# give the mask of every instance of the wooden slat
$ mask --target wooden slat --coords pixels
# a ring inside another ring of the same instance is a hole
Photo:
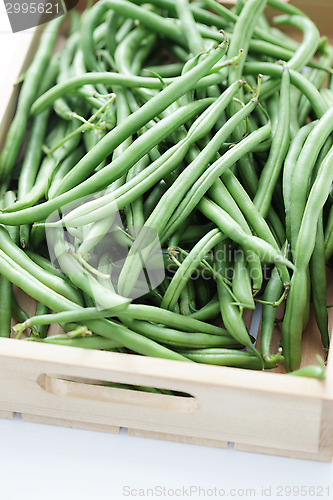
[[[120,427],[113,426],[104,424],[97,424],[90,422],[81,422],[76,420],[72,420],[50,417],[43,416],[39,415],[35,415],[24,413],[22,416],[22,420],[27,422],[65,427],[101,432],[105,432],[115,434],[119,434],[120,430]]]
[[[0,410],[0,418],[3,419],[13,419],[14,417],[14,413],[15,412],[7,411]]]
[[[238,442],[250,445],[267,446],[282,449],[291,448],[300,452],[318,452],[319,446],[321,408],[325,387],[320,381],[289,377],[284,375],[178,362],[174,361],[95,351],[59,346],[27,343],[8,339],[0,339],[0,408],[4,411],[13,411],[36,416],[70,421],[80,425],[125,427],[150,432],[212,440]],[[174,390],[190,394],[194,398],[184,398],[105,387],[67,381],[75,377],[108,382],[141,385]],[[40,382],[47,376],[48,383]]]
[[[157,432],[147,431],[136,429],[128,429],[128,435],[136,437],[141,437],[160,440],[176,442],[186,444],[192,444],[202,446],[206,446],[219,448],[226,449],[228,446],[228,442],[224,441],[205,439],[189,436],[169,434],[162,432]]]

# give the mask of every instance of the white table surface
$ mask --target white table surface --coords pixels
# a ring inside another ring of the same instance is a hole
[[[13,421],[0,420],[0,500],[119,500],[127,498],[189,498],[193,499],[230,497],[241,498],[313,498],[311,487],[323,487],[322,498],[333,498],[333,463],[326,464],[239,452],[234,451],[231,447],[225,450],[146,439],[129,437],[125,429],[118,435],[26,423],[17,415]],[[0,2],[0,67],[4,70],[10,63],[17,39],[11,32],[2,2]],[[303,490],[289,494],[289,487],[303,487]],[[0,80],[6,77],[6,71],[1,71]],[[31,34],[27,33],[27,44]]]

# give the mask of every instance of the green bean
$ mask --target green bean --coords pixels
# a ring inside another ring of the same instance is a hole
[[[299,156],[293,173],[292,180],[290,207],[291,244],[293,250],[295,247],[303,214],[307,199],[309,179],[317,157],[320,151],[333,129],[333,109],[329,109],[323,116],[318,123],[309,134],[305,142],[302,150]]]
[[[62,279],[44,270],[36,264],[19,248],[13,242],[5,228],[0,225],[0,249],[12,257],[18,260],[23,268],[28,271],[39,279],[41,283],[43,283],[64,296],[76,303],[80,303],[80,299],[77,292],[67,283]]]
[[[173,277],[163,298],[161,307],[166,309],[173,310],[185,285],[198,265],[207,253],[219,242],[223,240],[223,236],[217,228],[211,231],[195,245],[191,251],[187,256]]]
[[[220,313],[220,307],[218,299],[214,296],[205,306],[198,310],[194,312],[190,315],[191,318],[196,319],[203,321],[204,321],[216,318]]]
[[[77,337],[71,338],[66,335],[57,335],[55,336],[49,336],[45,338],[41,339],[37,338],[32,338],[26,339],[48,344],[52,344],[83,348],[90,349],[105,350],[107,351],[116,349],[118,347],[122,347],[122,344],[114,340],[101,337],[97,335],[88,335],[84,337]]]
[[[320,39],[320,34],[315,24],[308,18],[303,15],[282,15],[274,18],[274,24],[278,26],[286,24],[302,30],[304,37],[302,43],[296,51],[292,58],[287,63],[288,67],[294,70],[300,71],[312,58],[316,54]]]
[[[333,143],[331,135],[326,141],[319,153],[314,166],[310,180],[310,184],[311,186],[313,182],[317,175],[319,167],[325,158],[329,151]]]
[[[135,52],[142,43],[144,41],[150,36],[150,32],[144,28],[139,28],[135,30],[130,32],[119,44],[115,52],[115,62],[119,73],[130,75],[136,74],[136,71],[133,71],[133,58]]]
[[[248,222],[253,228],[257,235],[268,243],[269,243],[278,250],[280,249],[276,239],[272,233],[267,223],[256,208],[251,199],[234,174],[229,170],[222,175],[222,179],[230,194],[236,199],[239,206],[246,217]],[[278,264],[277,266],[280,272],[283,283],[288,286],[290,281],[290,277],[287,268]]]
[[[297,49],[291,59],[287,63],[288,68],[293,70],[300,71],[307,62],[312,58],[316,51],[319,43],[320,37],[318,29],[311,20],[304,16],[293,15],[291,16],[280,16],[274,19],[276,25],[285,24],[289,24],[303,31],[303,41]],[[261,91],[261,96],[266,98],[274,94],[279,89],[279,83],[273,80],[271,80],[263,83]]]
[[[290,131],[291,139],[292,139],[296,136],[300,129],[299,112],[299,103],[301,96],[301,95],[300,91],[296,88],[292,86],[290,90]],[[309,102],[305,99],[307,103]]]
[[[42,36],[40,44],[33,61],[26,73],[19,97],[18,104],[15,116],[10,126],[4,147],[0,157],[0,177],[5,180],[10,174],[15,164],[27,127],[29,112],[37,94],[38,85],[47,66],[57,37],[59,27],[62,22],[62,16],[52,21],[44,32]]]
[[[63,207],[63,204],[73,200],[76,195],[72,196],[72,189],[70,191],[47,202],[21,211],[16,214],[0,214],[0,219],[1,223],[7,223],[13,225],[36,221],[45,218],[53,212],[58,205]],[[193,103],[178,110],[174,114],[163,120],[150,131],[146,132],[155,143],[167,136],[174,129],[181,123],[197,113],[211,103],[210,98],[201,102]],[[125,165],[121,162],[121,171],[117,173],[112,164],[101,171],[94,175],[84,183],[75,188],[75,192],[80,198],[80,194],[87,194],[96,191],[100,187],[107,185],[110,181],[107,177],[107,172],[112,173],[113,178],[118,176],[131,167],[131,164]],[[135,146],[131,151],[130,158],[134,164],[137,158],[146,153],[152,145],[152,141],[147,141],[147,135],[143,140],[137,139]],[[142,143],[142,149],[138,152],[138,144]],[[96,146],[97,148],[102,141]]]
[[[290,371],[298,369],[300,365],[301,353],[300,347],[302,331],[302,321],[304,310],[306,306],[307,282],[307,268],[315,245],[316,231],[313,231],[314,224],[317,225],[320,214],[324,204],[329,194],[330,186],[333,179],[333,148],[332,148],[320,167],[316,178],[311,189],[305,208],[296,243],[295,252],[295,259],[296,268],[292,277],[290,291],[287,299],[286,312],[283,322],[282,337],[286,370]]]
[[[84,15],[82,16],[82,20],[80,32],[80,44],[83,56],[84,62],[82,60],[82,68],[87,67],[87,69],[92,69],[86,64],[87,62],[85,57],[86,49],[82,39],[86,39],[88,37],[91,44],[91,53],[95,55],[95,47],[97,44],[99,38],[104,39],[107,26],[106,23],[102,23],[102,24],[98,26],[94,24],[91,27],[91,32],[88,33],[90,21],[97,9],[91,9],[85,11]],[[105,69],[102,62],[94,57],[94,64],[93,69],[99,71]],[[97,91],[101,94],[107,95],[109,90],[102,84],[100,83],[96,85]],[[111,122],[113,124],[109,128],[113,128],[115,121],[115,117],[114,112],[112,106],[109,110],[109,116],[106,120]],[[102,33],[100,38],[99,33]]]
[[[69,152],[68,156],[62,160],[52,177],[50,185],[47,192],[47,198],[51,200],[54,196],[61,183],[64,177],[77,162],[82,158],[84,154],[84,150],[83,146],[79,146],[71,152]]]
[[[266,4],[266,0],[248,0],[241,12],[234,26],[233,34],[231,40],[228,55],[231,58],[236,56],[241,49],[243,53],[238,65],[231,65],[228,69],[228,81],[229,85],[236,79],[240,79],[243,75],[243,71],[249,48],[249,44],[253,34],[253,32]],[[244,134],[243,128],[245,127],[241,124],[233,133],[233,139],[238,142]],[[232,116],[236,111],[238,103],[232,102],[228,109],[228,115]],[[249,161],[248,157],[239,160],[242,169],[243,163]],[[238,99],[243,100],[243,90],[241,89],[238,94]]]
[[[1,296],[0,305],[0,337],[5,337],[10,338],[11,334],[11,315],[12,293],[12,284],[4,275],[0,274],[0,298]],[[10,191],[5,193],[3,200],[1,200],[1,205],[5,207],[11,204],[15,201],[15,194]],[[12,244],[16,245],[18,238],[18,228],[14,228],[12,227],[7,234]],[[2,229],[5,231],[7,229]]]
[[[51,154],[45,157],[41,165],[34,184],[32,188],[14,204],[3,211],[8,213],[18,211],[24,208],[32,206],[47,193],[50,184],[51,178],[56,168],[57,164],[76,148],[80,139],[80,136],[74,136],[57,150],[55,154]],[[61,128],[59,128],[58,133],[55,137],[53,143],[57,143],[62,136],[63,132]],[[69,126],[70,130],[74,129],[76,124],[72,123]]]
[[[308,135],[317,123],[316,120],[302,127],[290,143],[289,150],[285,159],[283,169],[283,194],[285,210],[286,232],[289,243],[291,239],[291,232],[290,211],[291,199],[292,179],[297,161]]]
[[[213,172],[205,191],[209,188],[222,172],[221,160],[216,162],[203,173],[208,162],[214,157],[220,146],[232,131],[256,104],[254,101],[251,107],[246,106],[227,122],[225,126],[217,132],[217,133],[207,146],[203,149],[194,161],[182,172],[169,190],[163,196],[153,212],[147,220],[144,227],[148,227],[154,229],[160,236],[168,221],[189,188],[193,184],[197,196],[199,194],[196,184],[200,183],[200,187],[202,190],[202,183],[200,175],[209,176],[209,173]],[[144,231],[140,234],[139,234],[134,244],[130,250],[119,277],[118,285],[121,292],[126,295],[131,291],[141,270],[142,264],[148,256],[151,250],[151,245],[147,245]],[[225,155],[222,162],[224,169],[230,166],[226,160],[224,165],[223,160],[228,155]],[[238,150],[235,146],[233,153],[237,154]],[[246,138],[242,143],[248,144]],[[255,140],[252,137],[250,142]],[[160,239],[163,241],[164,236]]]
[[[18,303],[15,295],[12,291],[11,304],[11,313],[12,315],[20,324],[25,322],[25,321],[29,320],[29,317],[27,313]],[[39,328],[31,322],[29,326],[31,330],[32,335],[37,336],[39,335]],[[19,338],[24,330],[29,327],[27,326],[17,332],[16,329],[14,324],[13,329],[17,334],[17,338]]]
[[[331,89],[327,88],[321,88],[320,91],[320,93],[325,102],[328,107],[332,105],[333,101],[333,93]]]
[[[329,212],[329,215],[325,230],[325,260],[326,262],[330,259],[333,254],[333,213],[332,206]]]
[[[179,164],[182,160],[192,144],[206,134],[212,128],[217,117],[227,104],[232,98],[241,83],[236,81],[232,86],[205,110],[192,125],[187,135],[176,145],[168,150],[135,179],[122,186],[119,190],[111,193],[74,211],[62,220],[64,222],[75,221],[75,224],[84,224],[100,218],[100,215],[105,216],[107,212],[106,203],[110,200],[110,210],[113,210],[116,202],[116,209],[122,207],[134,200],[137,196],[142,194]],[[136,140],[132,147],[127,149],[123,156],[117,159],[119,164],[123,165],[123,158],[136,159],[141,156],[138,145],[143,143],[145,152],[148,150],[146,138],[149,133],[156,135],[162,127],[164,134],[164,138],[167,134],[165,123],[170,123],[170,126],[175,127],[175,115],[180,114],[180,110],[160,121],[158,125]],[[227,132],[223,129],[209,148],[214,152],[220,144],[221,140],[219,136]],[[196,169],[194,162],[191,166],[192,170]],[[248,107],[244,113],[253,107],[253,105]],[[129,198],[133,187],[133,197]],[[127,167],[131,166],[131,163],[127,163]],[[136,156],[133,155],[133,149],[136,153]],[[84,214],[88,213],[88,219]],[[206,153],[201,155],[206,157]],[[234,123],[238,118],[236,116]]]
[[[22,323],[28,320],[30,318],[29,317],[27,313],[18,303],[15,295],[12,292],[11,309],[11,313],[14,318],[20,323]],[[27,328],[26,326],[22,331]]]
[[[60,69],[57,83],[64,81],[71,76],[71,66],[74,56],[75,52],[77,49],[79,38],[78,33],[73,33],[73,35],[68,38],[66,44],[61,52],[60,63]],[[73,112],[67,102],[65,98],[59,98],[54,104],[53,108],[55,112],[60,118],[71,121],[73,118]]]
[[[165,325],[177,329],[181,328],[184,332],[202,332],[209,335],[219,335],[223,334],[223,330],[219,327],[214,326],[204,322],[177,314],[170,311],[161,310],[152,306],[130,304],[126,311],[126,317],[138,320],[149,320],[160,324],[161,322]],[[37,317],[40,324],[50,324],[57,323],[62,324],[70,322],[86,321],[92,319],[110,317],[116,313],[112,310],[99,310],[95,307],[76,310],[65,311],[55,314]],[[26,324],[27,327],[36,322],[36,318],[30,318]]]
[[[195,306],[192,309],[189,316],[194,312],[203,307],[209,303],[212,297],[212,293],[214,293],[212,280],[207,279],[206,275],[198,275],[195,280],[190,281],[193,285],[193,291],[194,297],[193,302]]]
[[[109,217],[105,217],[91,226],[87,234],[78,251],[84,254],[88,253],[100,241],[101,241],[111,226],[114,220],[114,213]],[[130,112],[125,94],[121,88],[117,88],[116,111],[116,119],[118,125],[126,120],[130,114]],[[131,137],[129,137],[119,145],[113,152],[112,159],[115,160],[132,144]],[[117,179],[114,184],[111,184],[106,190],[106,194],[115,190],[120,189],[121,186],[125,181],[126,176],[124,175]],[[147,154],[138,161],[139,168],[144,168],[147,164]],[[135,165],[131,168],[137,168]]]
[[[58,311],[75,310],[82,311],[82,308],[69,300],[50,289],[36,279],[0,250],[0,273],[6,277],[32,297],[48,306],[51,310]],[[181,355],[151,340],[144,337],[113,321],[103,319],[89,320],[86,326],[95,333],[112,340],[119,342],[129,349],[140,354],[156,357],[185,361],[186,359]]]
[[[194,361],[201,363],[247,369],[253,369],[260,370],[264,368],[269,369],[276,367],[276,363],[267,362],[263,365],[262,360],[250,353],[231,349],[225,349],[221,348],[217,349],[212,348],[210,349],[202,349],[187,351],[181,351],[184,356]]]
[[[116,12],[112,11],[111,11],[107,14],[106,21],[106,29],[105,40],[106,48],[108,52],[111,56],[113,56],[117,45],[116,36],[117,27],[118,27],[119,16]]]
[[[129,300],[113,292],[105,286],[101,285],[91,274],[89,274],[81,264],[83,260],[81,262],[75,258],[76,254],[74,248],[69,243],[65,241],[64,233],[62,229],[56,229],[50,237],[49,245],[51,243],[57,260],[64,273],[69,277],[73,284],[79,288],[96,302],[100,306],[107,309],[116,308],[114,309],[120,311],[127,308]]]
[[[221,17],[214,14],[213,12],[205,10],[196,5],[192,2],[189,6],[193,16],[195,20],[200,22],[209,26],[215,26],[218,28],[223,28],[227,25],[221,18]],[[150,3],[159,7],[165,9],[172,14],[176,16],[177,12],[175,2],[172,0],[152,0]],[[229,9],[225,9],[227,10],[226,18],[224,19],[228,20],[232,19],[232,23],[236,17]],[[134,3],[140,4],[144,4],[146,0],[134,0]]]
[[[144,224],[145,220],[143,210],[143,199],[141,195],[127,207],[125,209],[127,224],[128,228],[132,227],[132,232],[137,233],[139,228],[141,228]],[[128,172],[127,177],[127,181],[137,178],[136,177],[139,173],[145,170],[145,169],[149,163],[149,156],[144,157]],[[134,236],[136,234],[131,234]]]
[[[194,285],[194,283],[191,279],[189,280],[188,280],[180,294],[179,299],[179,304],[180,314],[187,316],[189,316],[192,312],[196,310],[195,296],[196,292]]]
[[[287,49],[262,40],[258,40],[252,39],[249,46],[249,51],[250,53],[254,52],[256,54],[262,54],[276,59],[286,61],[284,62],[290,61],[294,54],[294,50]],[[307,66],[321,71],[325,75],[327,75],[329,64],[325,64],[324,58],[321,63],[317,63],[313,61],[308,61]]]
[[[263,297],[263,301],[265,302],[262,307],[261,339],[260,349],[264,359],[268,359],[275,356],[271,354],[271,344],[276,314],[276,308],[274,304],[278,301],[283,291],[283,285],[280,278],[278,269],[275,267],[267,284]],[[270,301],[273,304],[269,304]]]
[[[48,307],[43,304],[44,303],[38,302],[36,307],[35,316],[37,319],[40,315],[48,314],[50,312]],[[41,338],[45,338],[47,333],[47,325],[39,325],[38,320],[38,318],[36,322],[36,323],[38,326],[39,337]]]
[[[224,185],[221,179],[217,179],[208,192],[209,197],[219,206],[225,210],[236,222],[238,222],[247,233],[252,234],[251,230],[243,214],[234,199]],[[253,288],[256,290],[260,290],[262,285],[263,278],[260,258],[253,252],[246,251],[246,258],[249,268],[248,270],[253,281]]]
[[[326,272],[325,259],[325,249],[323,225],[323,215],[321,214],[318,221],[317,228],[316,241],[310,263],[311,289],[312,299],[317,325],[320,332],[323,346],[327,350],[329,346],[328,316],[326,292],[327,288]]]
[[[230,336],[226,330],[221,329],[221,335],[219,336],[203,334],[198,332],[194,333],[183,332],[166,328],[162,328],[146,321],[133,320],[121,317],[120,316],[121,321],[127,326],[133,330],[156,341],[175,347],[189,348],[220,347],[232,347],[237,348],[242,346]]]
[[[283,41],[273,36],[265,30],[260,29],[257,25],[254,30],[254,35],[259,38],[263,40],[288,49],[295,49],[295,43],[293,40]],[[223,18],[234,24],[237,20],[238,16],[229,9],[219,3],[215,0],[204,0],[204,4],[218,14]]]
[[[158,66],[147,66],[143,69],[142,74],[143,77],[145,73],[145,72],[158,74],[163,78],[177,77],[180,75],[183,68],[183,64],[181,63],[172,63],[170,64]]]
[[[24,197],[27,192],[32,189],[34,180],[36,176],[42,154],[42,145],[45,134],[49,115],[49,111],[47,110],[35,117],[30,132],[29,139],[19,177],[18,188],[18,200]],[[29,226],[25,225],[20,228],[21,235],[20,239],[22,248],[26,246],[29,240]]]
[[[101,107],[102,101],[98,96],[98,93],[94,86],[88,84],[81,88],[77,89],[76,94],[83,97],[84,101],[93,109],[98,109]],[[77,76],[77,77],[85,75],[87,71],[84,62],[83,54],[81,49],[78,49],[75,54],[73,62],[73,75],[65,79],[67,80],[73,76]],[[114,127],[113,126],[113,121],[114,117],[112,114],[111,119],[110,128]],[[62,82],[63,85],[66,82]],[[64,94],[67,96],[67,93]]]
[[[12,285],[10,281],[4,276],[0,274],[0,295],[1,299],[0,304],[0,337],[5,337],[10,338],[11,334],[11,325],[10,327],[11,319],[11,305]]]
[[[18,192],[17,196],[19,200],[31,189],[32,189],[40,163],[42,155],[42,147],[46,132],[47,125],[49,117],[49,110],[46,111],[35,117],[32,123],[29,135],[29,139],[27,144],[18,182]],[[53,57],[47,70],[44,76],[42,87],[39,89],[39,93],[42,94],[51,87],[59,70],[59,57]]]
[[[272,142],[268,159],[261,173],[259,181],[258,189],[254,198],[254,203],[262,215],[266,217],[270,207],[275,186],[278,180],[281,171],[282,165],[289,147],[290,131],[289,125],[290,121],[290,81],[289,72],[286,67],[282,77],[281,86],[281,90],[279,106],[279,115],[277,129],[273,136]]]
[[[203,45],[203,41],[199,32],[198,27],[194,19],[193,14],[190,9],[190,4],[188,0],[176,0],[176,8],[177,12],[180,22],[182,30],[183,35],[186,40],[191,53],[195,55],[199,53],[204,49]]]
[[[238,249],[235,256],[234,269],[234,273],[232,283],[232,289],[233,293],[237,298],[240,304],[245,308],[251,309],[255,309],[255,306],[252,293],[251,279],[247,263],[243,249]]]
[[[27,328],[31,327],[38,322],[40,326],[55,324],[59,324],[64,325],[68,323],[77,322],[83,323],[88,320],[100,318],[105,318],[114,316],[114,311],[107,309],[99,310],[95,307],[87,307],[81,310],[73,310],[67,311],[51,314],[42,314],[35,316],[29,317],[27,316],[24,320],[20,321],[21,324],[16,325],[14,329],[16,332],[20,332]]]
[[[194,225],[188,225],[187,223],[185,231],[182,233],[181,237],[180,242],[185,243],[196,241],[204,236],[208,232],[215,227],[213,223],[210,222],[206,224]]]
[[[62,272],[51,263],[51,261],[44,257],[30,250],[26,250],[25,252],[28,257],[35,263],[40,267],[49,273],[60,278],[64,280],[65,279],[66,280],[67,278]]]
[[[328,107],[318,90],[307,78],[300,73],[291,69],[289,69],[291,84],[298,88],[310,102],[313,109],[317,117],[321,118],[328,108]],[[257,75],[259,73],[270,76],[275,79],[281,78],[284,70],[282,66],[275,64],[263,62],[255,63],[250,62],[244,64],[244,75],[251,74]],[[261,98],[264,98],[264,92],[261,87]]]
[[[230,334],[233,337],[240,343],[252,351],[257,356],[260,358],[260,355],[252,344],[250,337],[242,319],[240,311],[237,306],[233,304],[234,301],[229,289],[223,285],[221,281],[217,281],[217,287],[220,307],[223,323],[226,329]],[[230,268],[230,263],[226,256],[229,242],[225,241],[216,245],[214,254],[215,270],[226,278]]]
[[[75,76],[70,78],[65,82],[56,85],[37,99],[31,108],[31,115],[34,116],[42,112],[49,107],[60,97],[76,91],[80,88],[89,84],[98,83],[102,83],[113,86],[115,85],[130,88],[138,88],[143,87],[149,89],[153,89],[167,91],[171,85],[180,86],[186,73],[179,77],[171,78],[165,78],[164,83],[168,86],[163,88],[163,84],[158,77],[140,77],[140,76],[106,72],[91,72],[83,75]],[[218,83],[224,79],[224,73],[214,73],[207,76],[201,76],[192,80],[188,84],[189,90],[193,90],[207,87]],[[302,81],[296,71],[293,75],[293,79],[301,85]],[[159,101],[160,93],[154,97]],[[253,68],[250,66],[245,66],[248,70]],[[158,115],[158,110],[153,116]],[[259,63],[265,65],[271,63]],[[181,91],[181,96],[185,93]],[[163,110],[167,107],[163,105]],[[145,113],[148,106],[144,109]],[[249,65],[253,63],[245,63]],[[195,66],[192,71],[196,68]]]
[[[69,21],[70,19],[68,35],[70,36],[77,32],[78,28],[79,29],[81,21],[79,12],[76,10],[74,9],[69,11]]]
[[[327,72],[318,69],[314,69],[308,77],[311,82],[318,88],[323,85],[327,77]],[[301,96],[299,103],[299,121],[302,125],[304,123],[311,110],[311,106],[304,96]],[[333,63],[333,50],[331,46],[327,44],[327,46],[324,51],[324,52],[318,62],[325,67],[331,68]]]
[[[305,16],[305,14],[299,9],[293,5],[289,4],[287,4],[283,1],[279,0],[268,0],[267,3],[270,6],[285,12],[290,15],[296,15]]]
[[[144,207],[143,205],[144,213],[144,218],[147,219],[151,214],[154,208],[168,188],[168,187],[164,180],[163,179],[157,182],[155,186],[151,191],[144,201]]]
[[[87,68],[91,70],[95,67],[94,45],[92,40],[93,32],[99,21],[108,9],[111,9],[115,12],[134,20],[139,20],[141,23],[152,31],[165,36],[173,40],[178,44],[185,45],[185,40],[179,35],[179,31],[175,24],[148,10],[144,9],[124,0],[101,0],[85,18],[82,28],[81,44],[84,55]]]
[[[273,246],[262,239],[252,235],[247,234],[236,221],[229,216],[225,211],[212,202],[203,197],[198,206],[204,215],[215,223],[219,227],[221,231],[236,242],[240,244],[245,248],[256,252],[264,261],[284,265],[294,270],[294,265],[288,260],[277,250]]]
[[[119,25],[118,29],[116,33],[116,41],[118,45],[120,42],[124,37],[128,35],[128,34],[133,28],[135,21],[130,18],[123,18],[122,22]]]
[[[16,196],[14,192],[12,191],[7,191],[4,195],[3,201],[3,205],[4,209],[14,204],[16,200]],[[12,227],[10,226],[5,229],[7,232],[10,238],[15,245],[16,246],[18,242],[19,238],[19,228],[17,227]]]
[[[231,40],[228,55],[229,58],[236,57],[239,53],[239,49],[243,50],[244,57],[241,58],[237,66],[230,66],[228,73],[228,78],[229,84],[238,79],[241,78],[245,61],[248,51],[250,42],[258,20],[262,13],[267,0],[248,0],[241,12],[234,26],[233,34]]]
[[[210,166],[206,170],[192,186],[169,221],[160,239],[164,241],[174,232],[179,223],[181,223],[198,204],[200,200],[205,193],[214,183],[222,175],[241,157],[245,154],[251,151],[255,144],[259,143],[266,139],[271,133],[270,125],[267,125],[252,133],[228,151]]]
[[[221,173],[229,167],[238,159],[238,155],[243,148],[246,150],[250,142],[254,143],[256,138],[260,141],[261,135],[266,133],[268,129],[264,129],[260,132],[246,139],[240,144],[231,150],[222,157],[217,159],[213,164],[204,171],[207,162],[212,160],[225,137],[230,134],[241,121],[256,104],[254,101],[251,107],[246,106],[230,119],[217,133],[214,137],[177,179],[172,187],[164,196],[160,202],[162,212],[163,210],[162,203],[169,199],[172,204],[176,206],[174,197],[174,193],[181,188],[182,182],[185,188],[188,193],[185,198],[181,201],[177,210],[184,210],[186,206],[187,215],[196,205],[196,200],[208,190],[218,178]],[[165,231],[169,234],[175,231],[173,227],[172,231],[168,225]],[[168,237],[164,234],[162,237],[162,242]],[[147,224],[151,224],[151,219],[148,219]],[[159,204],[154,212],[158,212]],[[193,194],[195,194],[194,199],[191,199]],[[170,211],[170,205],[167,209]]]
[[[46,111],[35,117],[33,120],[25,153],[23,162],[21,168],[18,183],[17,197],[19,201],[28,192],[32,189],[35,180],[42,155],[42,148],[43,142],[46,132],[47,124],[49,116],[49,110]],[[39,94],[41,94],[50,88],[57,76],[59,69],[60,55],[55,55],[51,60],[50,64],[44,76],[42,85],[39,89]],[[23,249],[29,242],[30,229],[28,225],[24,225],[20,227],[20,242]]]
[[[319,363],[319,367],[318,365],[311,365],[305,366],[297,370],[295,370],[291,372],[289,372],[289,375],[296,376],[315,378],[320,380],[324,380],[325,378],[326,372],[325,374],[326,369],[325,365],[322,359],[318,354],[316,357]]]

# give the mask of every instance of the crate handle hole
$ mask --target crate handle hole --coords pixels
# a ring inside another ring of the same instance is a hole
[[[169,394],[170,391],[156,392],[162,390],[152,387],[143,387],[138,385],[114,383],[100,380],[86,378],[72,377],[67,377],[59,375],[55,375],[41,374],[37,379],[37,384],[45,391],[60,397],[77,398],[102,402],[154,408],[164,410],[185,413],[190,413],[196,411],[200,406],[199,400],[194,396],[188,393],[176,391],[172,391],[173,393]]]

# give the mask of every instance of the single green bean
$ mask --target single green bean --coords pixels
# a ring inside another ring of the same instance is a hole
[[[232,281],[232,289],[233,293],[237,298],[239,302],[244,308],[251,309],[255,309],[255,305],[252,292],[251,279],[247,263],[243,249],[238,249],[235,256],[234,269],[234,273]]]
[[[156,341],[175,347],[189,348],[220,347],[232,347],[237,348],[242,346],[230,336],[226,330],[221,329],[221,335],[219,336],[203,334],[198,332],[194,333],[183,332],[161,327],[145,321],[133,320],[120,317],[121,321],[127,326],[133,330]]]
[[[297,238],[294,257],[296,268],[292,277],[282,329],[282,343],[284,351],[285,363],[287,371],[297,370],[300,366],[301,354],[302,319],[306,305],[307,289],[307,270],[309,262],[315,246],[316,236],[316,232],[312,229],[317,226],[321,211],[328,196],[333,178],[333,147],[331,149],[320,167],[308,197]]]
[[[192,274],[204,257],[218,242],[222,241],[224,237],[218,229],[215,229],[211,231],[197,243],[186,257],[182,264],[178,269],[171,281],[163,298],[161,307],[165,309],[173,310],[185,285],[190,278]]]
[[[279,115],[277,129],[273,136],[272,142],[268,159],[261,173],[259,181],[258,189],[254,198],[254,203],[260,213],[265,217],[267,216],[272,200],[273,193],[281,171],[282,165],[289,147],[290,133],[290,80],[289,71],[286,67],[282,76],[279,106]]]
[[[323,225],[323,214],[321,214],[318,221],[317,228],[316,241],[310,263],[311,289],[312,301],[317,324],[318,328],[320,332],[323,346],[328,351],[329,343],[328,316],[326,291],[327,289],[326,269],[325,262],[325,247]]]

